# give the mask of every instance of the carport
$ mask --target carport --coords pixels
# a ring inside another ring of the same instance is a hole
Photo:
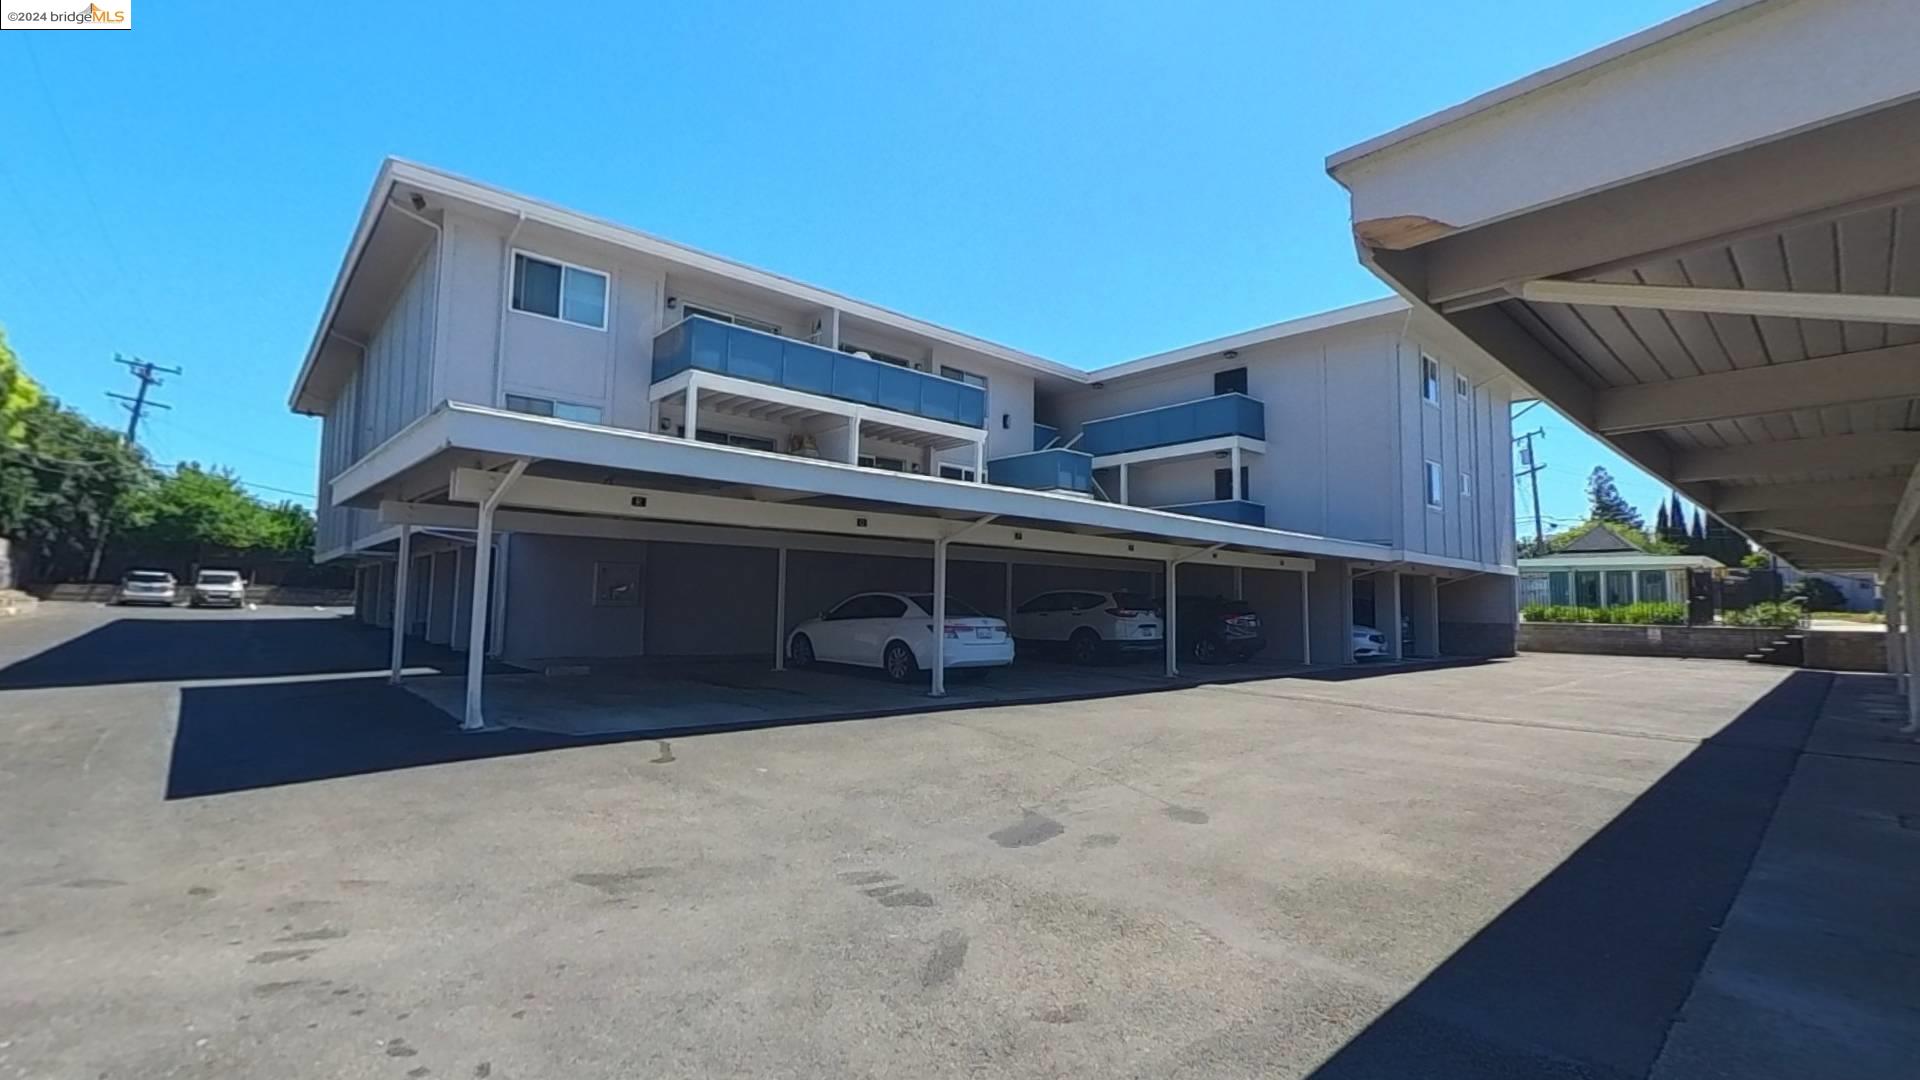
[[[396,576],[405,575],[413,539],[424,529],[471,536],[475,550],[491,550],[496,534],[731,546],[772,552],[773,615],[761,629],[777,670],[784,662],[784,640],[799,613],[789,611],[789,582],[796,563],[821,552],[918,559],[931,579],[935,624],[942,622],[954,565],[1000,564],[1001,610],[1011,609],[1019,567],[1051,565],[1104,566],[1160,575],[1169,603],[1165,676],[1178,675],[1177,598],[1190,574],[1216,591],[1249,589],[1292,602],[1285,638],[1305,664],[1318,656],[1347,659],[1349,610],[1320,603],[1312,580],[1322,559],[1344,578],[1346,565],[1389,561],[1394,553],[1379,545],[1245,526],[1058,494],[883,472],[849,465],[444,403],[333,481],[335,504],[378,507],[382,524],[398,528]],[[494,636],[511,636],[515,617],[495,607],[494,558],[471,561],[469,654],[484,655],[489,609],[502,621]],[[484,726],[481,665],[468,665],[462,726]],[[395,628],[408,626],[413,589],[399,579],[390,593]],[[944,664],[931,664],[931,694],[946,694]],[[936,659],[943,653],[943,637],[935,634]],[[393,678],[399,679],[397,632]]]
[[[1920,644],[1899,615],[1920,606],[1920,560],[1912,548],[1920,506],[1920,126],[1920,18],[1909,3],[1724,0],[1331,156],[1328,171],[1351,192],[1353,228],[1361,260],[1458,345],[1490,354],[1560,412],[1739,531],[1803,569],[1877,570],[1887,579],[1895,670],[1920,671]],[[1910,694],[1911,731],[1920,726],[1920,699]]]

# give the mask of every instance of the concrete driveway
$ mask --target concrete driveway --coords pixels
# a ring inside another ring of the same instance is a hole
[[[1752,665],[1566,656],[1339,680],[1279,679],[1065,703],[1009,706],[662,739],[580,739],[523,730],[462,737],[436,707],[378,678],[385,640],[322,612],[119,612],[53,604],[0,630],[0,1076],[118,1077],[1142,1076],[1702,1076],[1729,1057],[1715,1037],[1754,1017],[1741,998],[1805,1001],[1765,966],[1779,950],[1714,948],[1720,926],[1752,935],[1816,921],[1791,906],[1823,904],[1821,888],[1788,889],[1757,916],[1737,902],[1751,866],[1779,886],[1806,872],[1762,845],[1835,677]],[[1804,1020],[1794,1039],[1857,1053],[1841,1075],[1870,1076],[1915,1047],[1892,992],[1877,1029],[1827,1045]],[[1823,769],[1872,756],[1894,720],[1876,703],[1854,743],[1824,742]],[[1696,1015],[1684,1072],[1659,1073],[1676,1017]],[[1912,950],[1899,921],[1859,921],[1879,952]],[[1812,803],[1782,842],[1828,835]],[[1824,926],[1828,951],[1852,944],[1844,927]],[[1885,797],[1920,799],[1889,772]],[[1918,835],[1889,823],[1871,845]],[[1913,770],[1889,749],[1872,767]],[[1872,890],[1856,867],[1845,891]]]

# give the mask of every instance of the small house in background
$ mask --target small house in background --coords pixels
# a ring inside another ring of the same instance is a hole
[[[1708,556],[1649,553],[1603,523],[1596,523],[1557,552],[1544,556],[1518,559],[1520,606],[1538,604],[1610,607],[1640,602],[1688,602],[1688,571],[1725,570],[1724,564]]]

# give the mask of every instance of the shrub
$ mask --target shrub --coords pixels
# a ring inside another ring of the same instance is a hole
[[[1734,626],[1789,629],[1799,627],[1803,618],[1803,609],[1799,603],[1791,601],[1766,601],[1741,609],[1732,609],[1721,612],[1724,625]]]
[[[1644,602],[1603,608],[1571,605],[1552,605],[1534,604],[1523,607],[1521,614],[1527,622],[1591,623],[1641,625],[1684,625],[1686,621],[1686,605],[1676,602]]]
[[[1786,586],[1782,593],[1784,599],[1801,601],[1806,611],[1830,611],[1843,610],[1846,605],[1845,598],[1838,587],[1825,579],[1808,577],[1797,580]]]

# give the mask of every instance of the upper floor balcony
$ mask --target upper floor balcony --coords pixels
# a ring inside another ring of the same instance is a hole
[[[1092,494],[1092,457],[1084,452],[1059,448],[1052,448],[994,459],[988,462],[988,482],[996,485],[1082,494]]]
[[[920,371],[701,316],[691,316],[662,331],[653,341],[652,382],[659,384],[687,372],[701,372],[903,414],[912,417],[974,429],[985,429],[986,395],[982,388]]]
[[[1235,444],[1258,452],[1265,439],[1265,406],[1261,401],[1238,393],[1229,393],[1086,422],[1074,447],[1093,455],[1096,468],[1131,460],[1152,460],[1209,452]]]

